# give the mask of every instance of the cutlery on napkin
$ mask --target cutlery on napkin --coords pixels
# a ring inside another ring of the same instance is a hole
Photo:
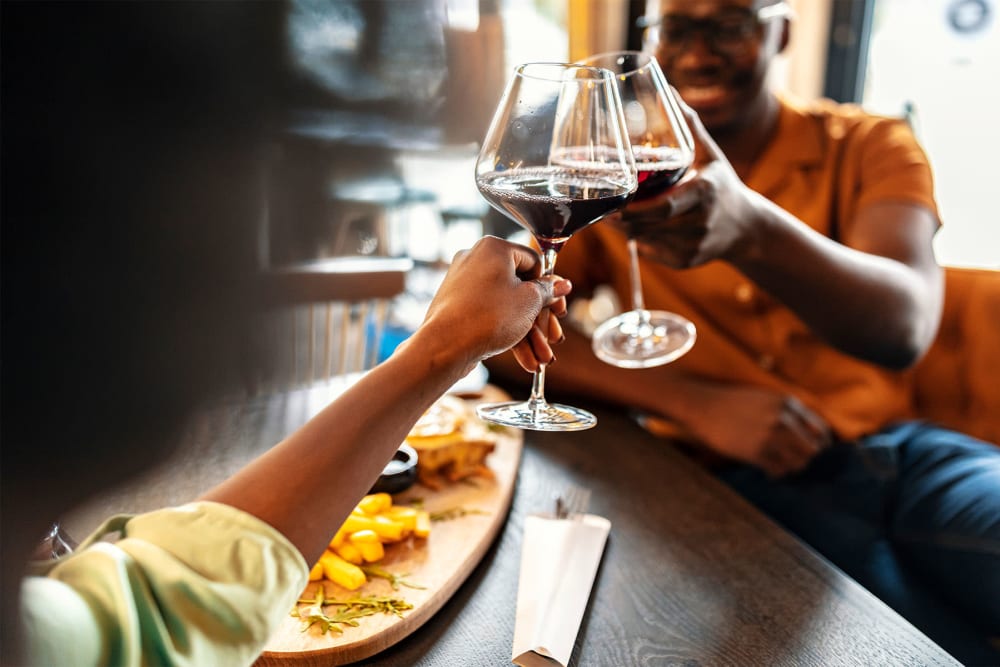
[[[568,494],[566,503],[558,499],[556,514],[531,514],[525,520],[512,655],[512,662],[523,667],[553,667],[557,664],[564,667],[568,664],[611,526],[607,518],[579,512],[581,503],[585,504],[590,494],[574,489]]]

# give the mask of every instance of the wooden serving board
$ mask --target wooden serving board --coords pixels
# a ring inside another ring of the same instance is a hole
[[[372,578],[357,591],[349,591],[327,580],[310,583],[302,597],[313,598],[319,585],[325,586],[325,596],[340,599],[368,595],[386,595],[402,599],[414,606],[401,617],[380,614],[359,618],[357,627],[340,626],[343,632],[321,633],[318,624],[303,632],[303,621],[289,615],[270,639],[255,666],[317,666],[342,665],[369,657],[398,642],[416,630],[444,605],[480,561],[505,521],[511,502],[523,445],[523,434],[518,430],[505,428],[495,432],[498,439],[495,450],[486,460],[496,479],[476,477],[432,490],[418,483],[403,493],[394,496],[394,503],[402,505],[421,498],[424,508],[433,513],[461,508],[472,512],[457,517],[433,522],[430,536],[425,539],[408,538],[402,542],[386,546],[386,557],[376,565],[425,588],[417,589],[400,586],[394,591],[387,580]],[[487,385],[482,398],[468,403],[509,400],[500,390]]]

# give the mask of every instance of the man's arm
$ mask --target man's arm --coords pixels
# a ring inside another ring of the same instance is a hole
[[[753,244],[730,261],[752,280],[795,312],[814,332],[838,350],[889,368],[904,369],[917,361],[934,341],[943,302],[943,274],[933,255],[932,240],[938,223],[930,211],[915,205],[896,203],[873,204],[860,211],[842,245],[820,234],[775,205],[767,201],[758,220],[759,231]]]
[[[693,267],[717,259],[727,261],[797,314],[818,336],[843,352],[892,369],[904,368],[914,363],[932,343],[937,329],[943,300],[943,274],[933,255],[932,240],[938,224],[933,212],[921,206],[903,202],[877,201],[860,208],[839,241],[827,238],[745,185],[692,111],[685,110],[704,160],[690,176],[661,197],[629,206],[627,221],[644,254],[675,268]]]

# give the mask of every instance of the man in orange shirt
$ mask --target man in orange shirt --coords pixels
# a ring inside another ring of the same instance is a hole
[[[965,436],[912,422],[904,369],[915,363],[933,342],[941,314],[943,278],[931,246],[939,224],[928,160],[905,123],[827,102],[801,106],[774,95],[765,85],[769,65],[789,39],[788,6],[772,0],[661,0],[656,57],[687,106],[686,115],[697,142],[695,170],[669,192],[628,206],[624,231],[604,222],[577,234],[559,255],[558,271],[573,281],[576,296],[609,283],[628,304],[626,231],[640,242],[646,306],[677,312],[695,322],[699,340],[685,357],[659,369],[623,370],[600,363],[583,337],[571,335],[559,352],[561,362],[547,384],[639,409],[668,434],[719,465],[719,474],[739,491],[815,547],[960,658],[973,664],[1000,660],[983,638],[1000,634],[1000,450]]]

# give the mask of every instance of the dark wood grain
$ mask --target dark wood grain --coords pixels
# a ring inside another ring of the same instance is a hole
[[[600,422],[594,430],[570,434],[526,433],[521,468],[510,513],[499,537],[470,577],[433,619],[404,641],[360,664],[383,666],[494,665],[509,664],[524,517],[531,512],[552,508],[554,495],[572,483],[592,489],[591,511],[612,521],[611,534],[571,660],[576,666],[689,665],[957,665],[956,661],[893,611],[661,439],[649,435],[620,412],[591,405]],[[187,444],[167,469],[151,475],[144,483],[110,493],[66,519],[71,534],[81,535],[111,511],[140,511],[189,500],[303,422],[333,394],[321,389],[258,399],[207,414],[189,429]]]

